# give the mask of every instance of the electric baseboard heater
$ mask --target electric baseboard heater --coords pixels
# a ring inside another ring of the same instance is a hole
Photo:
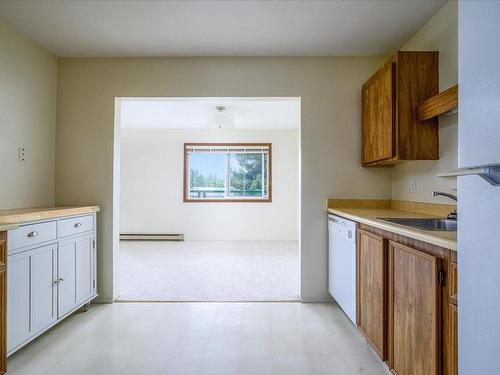
[[[184,241],[184,235],[179,233],[120,233],[120,240],[146,240],[167,241]]]

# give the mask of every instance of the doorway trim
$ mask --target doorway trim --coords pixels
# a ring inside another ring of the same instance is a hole
[[[114,105],[113,166],[113,223],[112,227],[113,235],[112,262],[113,298],[102,302],[113,302],[119,297],[119,257],[120,235],[120,182],[121,154],[120,150],[121,130],[121,109],[123,101],[129,101],[133,100],[142,101],[161,101],[212,100],[216,99],[225,100],[240,100],[244,101],[259,100],[278,100],[293,99],[299,101],[300,114],[299,112],[300,123],[297,129],[298,133],[297,140],[297,163],[298,167],[297,174],[297,205],[298,210],[296,223],[299,254],[299,282],[298,289],[299,301],[302,302],[301,290],[302,278],[301,220],[302,202],[301,198],[302,182],[301,159],[302,161],[301,139],[302,117],[302,99],[300,96],[272,97],[241,97],[237,96],[233,97],[170,97],[167,96],[163,97],[115,97]]]

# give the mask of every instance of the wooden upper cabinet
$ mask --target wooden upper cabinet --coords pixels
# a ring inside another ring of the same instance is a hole
[[[394,73],[394,64],[388,61],[363,87],[363,114],[364,124],[369,124],[369,126],[363,126],[363,133],[364,140],[363,149],[363,160],[374,161],[387,159],[393,157],[393,125],[394,103],[393,93]]]
[[[439,280],[439,273],[442,259],[394,242],[389,242],[389,365],[395,375],[441,375],[441,350],[440,346],[441,324],[441,286]]]
[[[389,165],[408,160],[437,160],[439,156],[438,118],[432,118],[425,121],[418,121],[417,108],[421,102],[437,94],[439,89],[438,52],[420,52],[398,51],[362,86],[362,124],[363,128],[362,159],[362,166]]]
[[[368,340],[373,348],[378,354],[382,360],[386,359],[386,346],[387,341],[386,328],[386,324],[387,310],[386,305],[387,295],[387,251],[386,240],[374,234],[359,229],[358,234],[357,261],[357,297],[358,301],[357,314],[357,323],[360,330]]]

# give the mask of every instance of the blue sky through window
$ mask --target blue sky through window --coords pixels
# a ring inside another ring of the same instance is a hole
[[[224,179],[225,173],[225,154],[221,153],[191,153],[190,156],[190,169],[199,171],[203,175],[207,176],[207,175],[211,174]]]

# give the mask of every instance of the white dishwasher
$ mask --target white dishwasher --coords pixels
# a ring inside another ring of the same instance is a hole
[[[329,292],[353,323],[356,324],[356,223],[338,216],[332,215],[328,215],[329,245],[329,267],[328,271],[329,279]]]

